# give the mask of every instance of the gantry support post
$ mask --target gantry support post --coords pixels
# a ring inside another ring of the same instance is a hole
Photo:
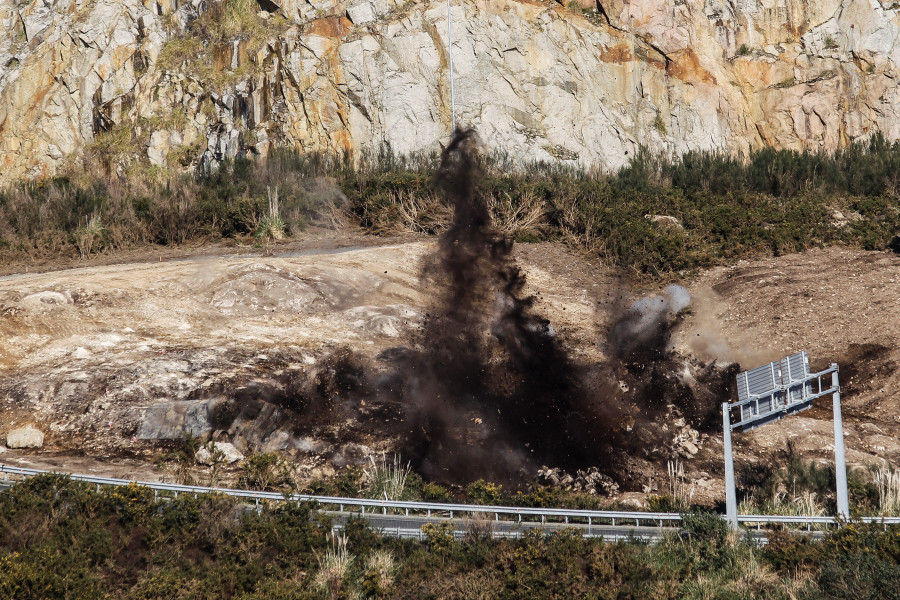
[[[844,439],[842,421],[838,368],[838,364],[831,364],[834,369],[832,376],[832,386],[835,390],[832,396],[833,402],[834,436],[837,510],[838,516],[845,520],[850,519],[847,480]]]
[[[737,520],[737,506],[732,445],[729,404],[726,402],[722,404],[723,416],[724,449],[725,471],[726,511],[726,519],[729,525],[733,529],[737,529],[738,525]]]

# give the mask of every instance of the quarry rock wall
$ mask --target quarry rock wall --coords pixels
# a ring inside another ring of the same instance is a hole
[[[119,171],[135,163],[180,169],[209,166],[237,156],[265,155],[275,146],[358,155],[387,145],[402,154],[435,151],[451,137],[447,4],[431,0],[256,0],[252,5],[261,42],[238,28],[230,38],[191,43],[192,25],[211,7],[211,0],[180,4],[175,0],[0,0],[0,181],[50,176],[74,157],[101,150]],[[675,157],[690,150],[720,150],[742,154],[760,146],[830,151],[879,132],[891,140],[900,138],[900,4],[889,0],[604,0],[563,5],[531,0],[453,0],[451,11],[457,123],[476,127],[486,147],[519,160],[546,160],[613,170],[627,163],[640,146]],[[195,49],[193,55],[175,52],[176,47]]]

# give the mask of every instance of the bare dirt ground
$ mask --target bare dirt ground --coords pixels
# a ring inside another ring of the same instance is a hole
[[[434,246],[434,239],[407,240],[367,247],[329,243],[280,250],[274,255],[208,251],[150,262],[96,265],[44,273],[12,274],[0,279],[0,442],[8,430],[32,422],[47,435],[41,450],[4,450],[0,462],[150,479],[166,476],[153,461],[185,432],[231,439],[245,453],[278,450],[291,451],[309,477],[318,476],[382,450],[390,450],[404,423],[389,406],[370,406],[351,393],[335,405],[331,389],[353,390],[355,383],[345,381],[345,348],[377,365],[407,346],[429,308],[433,290],[419,280],[420,261]],[[895,390],[900,324],[900,256],[833,248],[713,269],[685,284],[693,296],[691,312],[675,332],[675,349],[705,361],[738,362],[747,369],[802,349],[809,350],[815,370],[836,361],[841,367],[848,462],[863,467],[900,457],[900,396]],[[658,290],[628,290],[605,265],[556,244],[521,244],[515,253],[529,280],[525,292],[537,296],[535,310],[548,318],[571,354],[585,363],[606,361],[605,331],[616,314],[632,299]],[[829,460],[833,447],[830,401],[823,400],[820,407],[735,438],[740,465],[766,458],[791,438],[806,457]],[[698,453],[681,455],[697,499],[716,500],[723,494],[720,435],[703,434],[697,439]],[[637,464],[646,491],[664,493],[665,459],[659,465]]]
[[[30,421],[46,433],[45,446],[37,453],[5,452],[3,459],[61,466],[59,459],[46,463],[48,455],[80,455],[83,466],[100,471],[107,460],[128,457],[144,460],[127,468],[150,478],[158,476],[149,460],[184,431],[209,433],[196,427],[196,405],[244,390],[267,401],[273,387],[288,387],[301,397],[321,395],[330,360],[344,348],[373,360],[386,350],[404,346],[428,309],[429,294],[419,279],[420,259],[434,247],[433,239],[367,248],[358,246],[292,250],[272,256],[209,255],[148,262],[93,266],[39,274],[16,274],[0,278],[0,434]],[[246,452],[299,449],[327,457],[338,466],[345,460],[359,460],[358,442],[368,450],[389,446],[391,430],[376,431],[377,414],[364,423],[325,427],[309,414],[320,408],[312,397],[308,406],[264,406],[275,415],[243,415],[230,433],[241,438],[240,448]],[[593,329],[596,302],[610,278],[588,272],[594,267],[554,245],[523,246],[520,251],[539,310],[546,310],[561,333],[577,343],[577,354],[597,358],[597,340],[581,331]],[[291,409],[306,413],[311,432],[299,431],[284,424]],[[84,463],[90,457],[102,460],[94,466]]]
[[[814,372],[836,362],[840,366],[845,443],[849,465],[858,467],[897,462],[900,455],[900,391],[897,387],[900,331],[900,256],[890,252],[868,252],[830,247],[787,256],[755,261],[743,261],[732,267],[715,269],[701,275],[690,287],[694,298],[693,315],[688,319],[680,335],[681,343],[701,355],[736,361],[749,368],[800,350],[808,350]],[[765,460],[771,451],[783,448],[788,439],[807,457],[833,461],[832,402],[823,397],[812,410],[736,437],[738,451],[746,462]],[[706,449],[718,451],[721,446],[713,444]]]

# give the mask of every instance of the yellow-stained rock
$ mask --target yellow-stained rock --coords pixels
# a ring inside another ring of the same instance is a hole
[[[724,150],[743,154],[762,145],[796,149],[831,150],[880,131],[891,141],[900,137],[900,10],[890,3],[864,3],[853,0],[712,0],[678,3],[661,0],[604,0],[601,14],[590,0],[573,7],[530,0],[452,0],[454,99],[450,90],[447,9],[443,0],[267,0],[259,27],[271,27],[277,11],[294,24],[252,47],[245,36],[209,47],[195,41],[191,55],[161,63],[167,44],[183,44],[187,24],[196,18],[194,5],[163,0],[58,0],[51,9],[39,1],[0,0],[0,23],[9,34],[0,39],[0,181],[51,175],[66,159],[121,126],[134,135],[123,147],[129,158],[166,166],[169,151],[191,147],[206,166],[248,152],[264,155],[276,142],[306,151],[357,152],[387,145],[400,154],[434,150],[450,136],[454,100],[457,123],[477,127],[485,144],[526,160],[559,160],[614,169],[626,163],[640,146],[676,154],[692,150]]]

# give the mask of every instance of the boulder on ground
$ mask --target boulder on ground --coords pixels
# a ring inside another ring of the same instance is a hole
[[[10,430],[7,434],[6,446],[13,449],[24,448],[39,448],[43,446],[44,434],[32,425],[27,425],[23,427]]]
[[[243,459],[244,455],[234,447],[231,443],[225,442],[215,442],[199,449],[195,455],[195,459],[199,464],[208,465],[212,465],[217,462],[227,464],[231,464]]]

